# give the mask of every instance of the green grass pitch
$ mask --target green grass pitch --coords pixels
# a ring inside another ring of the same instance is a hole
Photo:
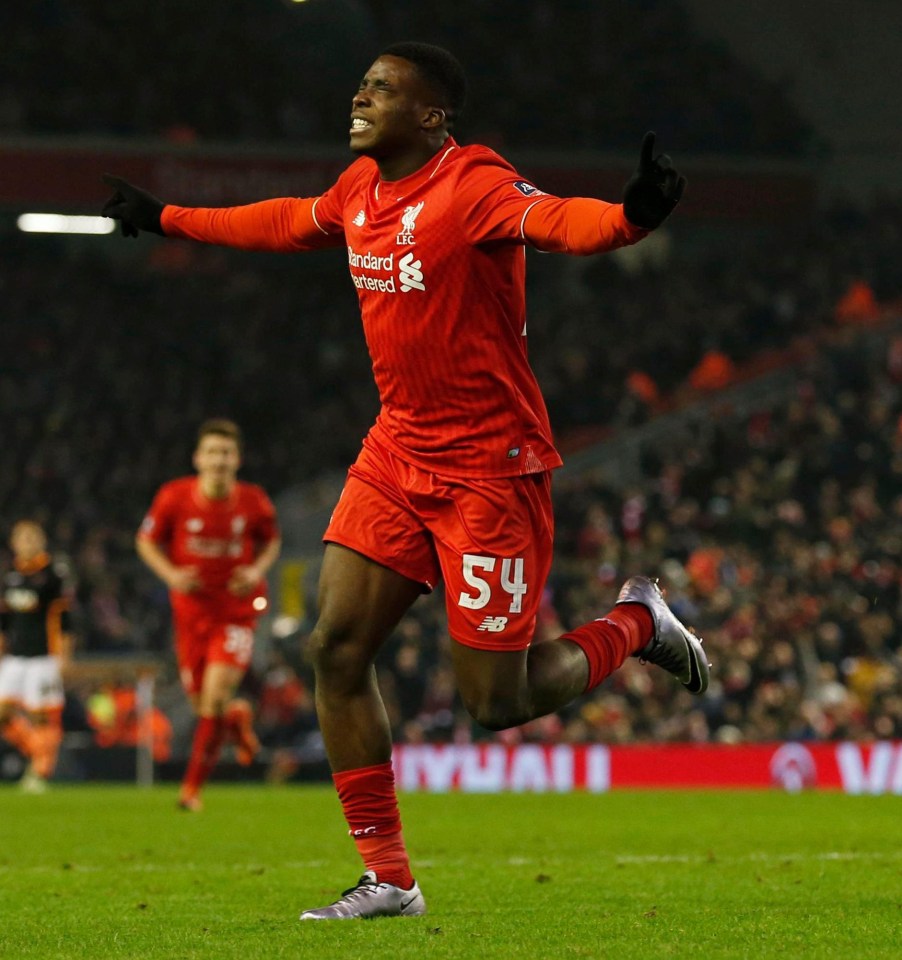
[[[408,844],[431,913],[426,918],[300,924],[297,912],[332,900],[362,872],[332,791],[325,787],[214,786],[208,789],[202,815],[177,813],[173,787],[58,786],[45,796],[23,796],[10,787],[0,789],[0,957],[11,960],[110,960],[298,958],[360,960],[420,958],[562,958],[749,957],[898,958],[902,953],[902,798],[768,792],[616,792],[603,795],[408,795],[401,798]]]

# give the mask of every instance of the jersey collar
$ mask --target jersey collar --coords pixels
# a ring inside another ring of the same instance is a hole
[[[236,503],[238,495],[238,481],[234,483],[228,495],[222,498],[212,498],[207,496],[202,490],[200,478],[195,475],[192,493],[193,498],[196,504],[201,507],[227,508],[232,506]]]
[[[404,178],[394,181],[376,180],[375,193],[376,199],[383,200],[400,200],[434,176],[439,170],[450,154],[458,148],[456,141],[450,135],[435,154],[418,170]]]

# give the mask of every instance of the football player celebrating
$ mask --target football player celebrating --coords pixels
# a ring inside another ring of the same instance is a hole
[[[201,810],[200,790],[215,766],[225,740],[233,739],[239,763],[249,764],[260,747],[253,730],[250,704],[235,695],[251,661],[256,620],[267,607],[265,576],[279,555],[280,543],[274,506],[261,487],[237,480],[241,459],[241,433],[232,420],[212,419],[201,425],[193,459],[197,474],[170,481],[160,488],[138,532],[135,545],[140,558],[168,585],[175,629],[175,646],[181,681],[198,718],[190,758],[180,792],[179,807],[191,812]]]
[[[637,242],[664,221],[682,196],[685,182],[664,155],[655,156],[653,133],[643,140],[638,169],[624,189],[623,202],[549,196],[488,147],[458,144],[451,133],[464,104],[466,81],[461,66],[446,50],[423,43],[400,43],[385,49],[367,71],[351,101],[349,139],[356,159],[321,197],[276,199],[240,207],[208,209],[168,205],[116,177],[105,178],[116,190],[103,209],[129,236],[144,231],[252,250],[301,251],[337,246],[347,253],[382,408],[352,468],[328,528],[319,588],[319,619],[311,637],[318,716],[343,812],[367,870],[358,884],[329,906],[303,911],[302,920],[423,914],[426,903],[413,877],[403,839],[392,771],[390,730],[373,667],[375,655],[409,606],[443,577],[456,676],[463,702],[479,724],[497,731],[554,711],[597,685],[631,654],[664,667],[695,694],[706,690],[709,669],[699,642],[673,615],[653,581],[637,576],[625,582],[614,609],[553,641],[531,644],[552,550],[551,471],[560,465],[543,399],[527,359],[524,246],[578,255],[597,254]]]

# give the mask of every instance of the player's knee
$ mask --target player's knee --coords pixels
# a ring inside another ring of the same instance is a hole
[[[318,680],[324,679],[347,680],[356,679],[371,667],[371,659],[368,654],[366,645],[356,636],[352,628],[339,626],[320,620],[314,628],[309,638],[305,651],[307,659],[313,668]]]
[[[197,708],[196,712],[201,716],[218,718],[224,716],[230,697],[226,694],[215,694],[210,696],[202,698]]]
[[[516,704],[511,704],[498,699],[483,697],[469,697],[462,692],[462,699],[467,710],[473,719],[481,726],[489,730],[498,731],[521,725],[525,720],[522,710],[518,709]]]

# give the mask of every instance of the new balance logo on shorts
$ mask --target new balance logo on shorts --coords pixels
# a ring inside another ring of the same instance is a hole
[[[495,617],[487,616],[482,622],[477,629],[477,631],[496,632],[502,632],[505,628],[508,622],[508,618],[503,616]]]

